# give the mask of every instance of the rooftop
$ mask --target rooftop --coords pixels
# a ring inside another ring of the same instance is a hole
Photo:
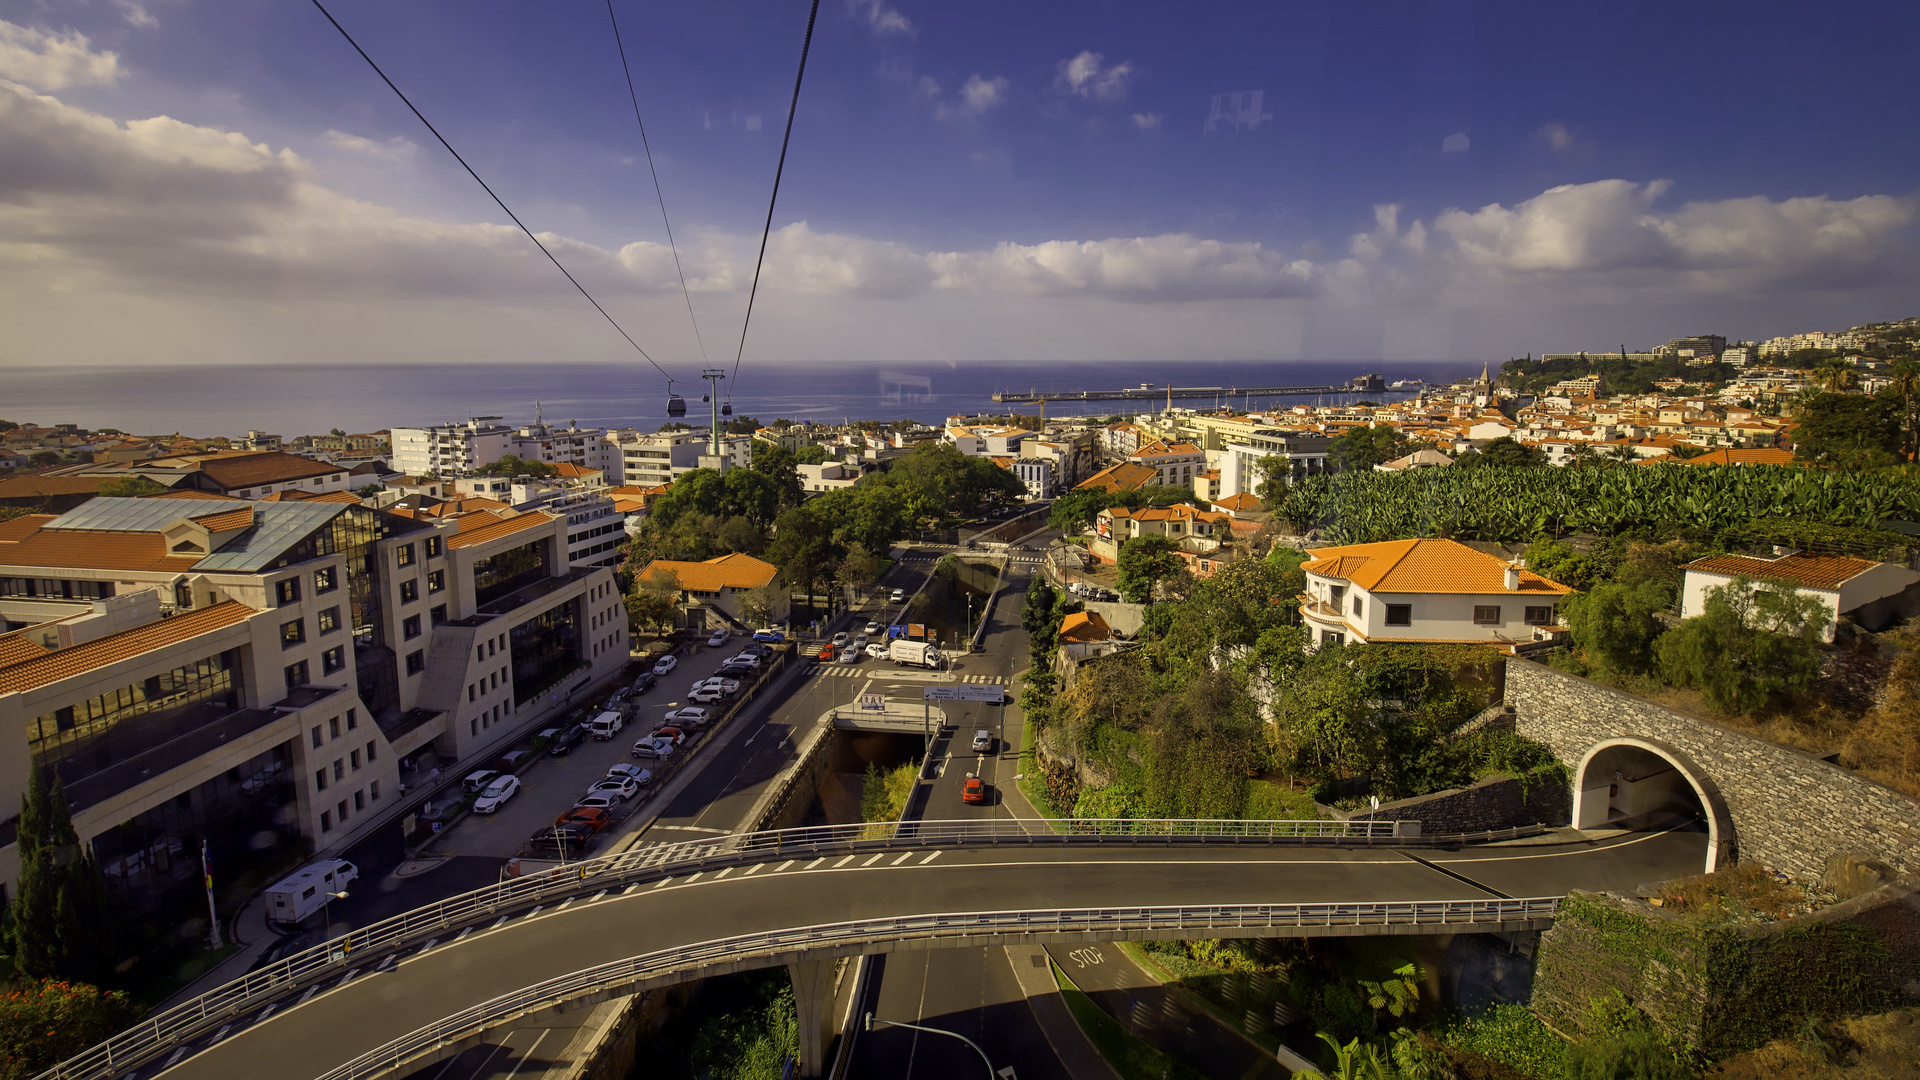
[[[1345,580],[1371,592],[1442,594],[1526,594],[1560,597],[1575,590],[1525,570],[1520,570],[1518,590],[1506,589],[1505,578],[1508,562],[1449,539],[1422,538],[1374,543],[1309,549],[1314,558],[1301,567],[1304,572],[1322,577]]]
[[[1067,615],[1062,623],[1058,636],[1058,641],[1073,643],[1091,643],[1111,640],[1113,636],[1111,627],[1098,612],[1083,611]]]
[[[243,622],[255,612],[239,602],[228,602],[163,619],[62,650],[48,653],[0,668],[0,694],[29,690]]]
[[[1115,465],[1096,473],[1076,486],[1076,489],[1099,489],[1114,493],[1136,490],[1158,476],[1158,470],[1143,464],[1127,462]]]
[[[458,524],[458,533],[446,544],[450,548],[462,548],[474,546],[552,522],[555,518],[551,515],[535,511],[504,519],[478,512],[461,516],[454,519]]]
[[[642,569],[639,578],[646,579],[661,571],[672,570],[678,577],[682,590],[716,592],[723,588],[754,588],[770,583],[778,572],[775,566],[743,553],[733,553],[703,562],[655,560]]]
[[[1686,570],[1759,580],[1778,580],[1791,582],[1799,586],[1818,589],[1835,589],[1848,580],[1881,564],[1868,560],[1843,556],[1796,553],[1773,559],[1735,555],[1712,556],[1685,565]]]

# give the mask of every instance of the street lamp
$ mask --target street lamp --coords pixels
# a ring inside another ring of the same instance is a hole
[[[950,1036],[961,1040],[978,1053],[988,1069],[988,1080],[1000,1080],[999,1074],[995,1073],[989,1059],[982,1048],[971,1040],[953,1031],[904,1022],[876,1019],[870,1011],[864,1014],[864,1029],[871,1032],[875,1026],[894,1026]]]
[[[325,893],[326,899],[323,903],[323,937],[330,933],[330,901],[335,898],[344,899],[348,897],[348,893],[344,891]]]

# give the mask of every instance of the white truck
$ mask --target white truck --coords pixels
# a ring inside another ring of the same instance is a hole
[[[304,867],[267,890],[265,895],[268,905],[267,918],[274,923],[295,924],[322,908],[336,894],[345,893],[358,876],[357,867],[349,861],[337,860],[320,860]]]
[[[890,643],[887,657],[897,664],[904,664],[934,669],[941,665],[941,654],[933,644],[928,642],[897,639]]]

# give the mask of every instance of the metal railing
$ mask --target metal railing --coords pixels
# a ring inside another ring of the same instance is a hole
[[[317,1080],[363,1080],[401,1069],[453,1043],[532,1012],[573,999],[616,989],[627,992],[646,988],[644,984],[680,981],[703,968],[725,966],[736,970],[805,953],[842,952],[910,938],[947,940],[957,945],[1012,935],[1087,934],[1130,936],[1201,930],[1212,936],[1233,933],[1355,926],[1512,926],[1552,919],[1558,906],[1556,897],[1505,900],[1068,909],[924,915],[851,921],[739,936],[658,951],[559,976],[460,1011],[363,1054],[321,1075]]]
[[[911,821],[804,827],[724,835],[640,848],[570,863],[466,892],[375,922],[288,957],[157,1014],[40,1075],[41,1080],[111,1076],[193,1038],[211,1026],[226,1023],[289,992],[378,956],[536,905],[543,905],[610,887],[783,857],[796,859],[852,851],[980,845],[1228,842],[1311,845],[1428,846],[1519,835],[1519,831],[1470,837],[1396,836],[1396,821],[1152,819],[987,819],[977,820]]]

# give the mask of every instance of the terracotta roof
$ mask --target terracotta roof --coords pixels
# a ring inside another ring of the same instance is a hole
[[[1711,556],[1685,565],[1686,570],[1759,580],[1785,580],[1804,587],[1820,589],[1836,589],[1844,582],[1878,565],[1873,561],[1849,557],[1796,553],[1781,558],[1769,559],[1734,555]]]
[[[1324,577],[1340,578],[1375,593],[1475,594],[1508,594],[1504,581],[1507,562],[1452,540],[1423,538],[1416,539],[1309,549],[1315,560],[1302,565],[1302,571]],[[1575,591],[1527,570],[1520,570],[1518,590],[1512,593],[1557,596]]]
[[[151,499],[190,499],[246,501],[234,496],[229,496],[221,493],[197,491],[186,489],[172,489],[165,492],[157,493],[141,497]]]
[[[112,481],[112,477],[86,476],[22,475],[0,478],[0,499],[32,498],[74,494],[97,493],[101,487]]]
[[[262,451],[226,454],[205,459],[198,463],[198,471],[219,487],[227,490],[251,488],[268,483],[281,483],[346,472],[341,466],[278,451]]]
[[[0,542],[17,542],[31,535],[47,523],[56,520],[56,516],[48,515],[34,515],[30,514],[0,521]]]
[[[1804,462],[1796,462],[1792,451],[1778,448],[1753,448],[1749,449],[1725,449],[1717,450],[1691,458],[1679,459],[1671,457],[1660,459],[1662,463],[1694,466],[1707,465],[1804,465]]]
[[[1077,485],[1075,489],[1102,489],[1113,493],[1136,490],[1158,475],[1158,471],[1150,466],[1129,462],[1115,465],[1099,472]]]
[[[1261,510],[1264,506],[1264,502],[1257,496],[1250,492],[1242,492],[1235,495],[1219,499],[1212,500],[1211,505],[1220,508],[1229,513],[1234,513]]]
[[[197,516],[190,519],[213,532],[223,532],[241,529],[251,526],[254,521],[254,511],[252,505],[245,505],[232,509]]]
[[[648,564],[638,576],[643,580],[662,570],[671,570],[677,575],[681,589],[715,593],[724,586],[739,589],[759,587],[773,581],[778,567],[743,553],[733,553],[703,562],[656,560]]]
[[[105,570],[188,572],[201,559],[199,555],[172,556],[167,552],[163,535],[157,532],[74,530],[45,530],[39,526],[56,519],[41,516],[28,516],[0,523],[0,565]],[[18,528],[24,523],[32,523],[25,531]]]
[[[531,512],[510,518],[500,519],[488,514],[464,515],[456,519],[460,526],[458,534],[446,543],[449,548],[463,548],[483,543],[548,523],[554,520],[553,516],[542,512]],[[483,517],[492,519],[491,521],[479,520]]]
[[[1058,635],[1058,640],[1064,642],[1087,643],[1109,641],[1112,637],[1111,627],[1098,612],[1082,611],[1065,616]]]
[[[1125,518],[1140,521],[1193,520],[1218,524],[1229,516],[1223,512],[1202,511],[1192,505],[1182,503],[1167,507],[1146,507],[1138,508],[1114,507],[1101,512],[1117,519]]]
[[[604,470],[586,467],[570,462],[564,462],[555,465],[556,475],[563,477],[577,478],[593,474],[602,474]]]
[[[254,614],[254,610],[237,602],[229,602],[164,619],[63,650],[0,668],[0,693],[18,692],[32,689],[242,622]]]
[[[45,655],[50,651],[33,640],[24,637],[24,630],[0,636],[0,669]]]
[[[1164,441],[1156,441],[1142,447],[1131,456],[1136,457],[1167,456],[1188,456],[1200,454],[1200,449],[1191,443],[1179,442],[1169,444]]]
[[[422,508],[421,514],[428,516],[445,517],[456,517],[477,512],[501,510],[509,510],[509,504],[500,501],[478,497],[442,501],[429,507]]]

